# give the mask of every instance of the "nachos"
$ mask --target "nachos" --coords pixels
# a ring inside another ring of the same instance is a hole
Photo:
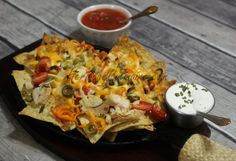
[[[164,61],[156,61],[147,50],[142,47],[141,45],[125,36],[121,37],[109,53],[105,51],[97,50],[91,45],[86,43],[45,34],[42,41],[41,45],[31,52],[26,52],[18,55],[14,58],[17,63],[24,65],[25,70],[14,70],[12,73],[22,97],[26,104],[25,108],[18,113],[21,115],[26,115],[36,119],[52,123],[65,131],[76,129],[88,139],[92,143],[96,143],[102,136],[113,142],[118,132],[123,130],[144,129],[152,131],[155,130],[153,124],[160,121],[164,121],[168,118],[164,106],[164,95],[169,86],[175,83],[175,80],[168,81],[166,77],[166,69]]]

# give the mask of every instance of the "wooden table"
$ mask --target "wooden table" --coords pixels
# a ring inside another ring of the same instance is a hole
[[[110,3],[117,4],[126,8],[134,14],[151,4],[157,4],[160,8],[158,14],[155,14],[150,17],[145,17],[133,22],[130,32],[130,37],[135,40],[143,44],[157,59],[161,59],[167,62],[169,77],[182,81],[186,81],[195,82],[206,86],[214,93],[216,100],[215,108],[210,113],[231,118],[232,124],[221,128],[229,133],[235,135],[236,133],[236,30],[236,0],[128,0],[130,1],[122,0],[115,1],[109,0],[40,0],[2,0],[0,3],[0,57],[1,59],[14,51],[23,47],[37,40],[42,37],[43,33],[52,33],[64,35],[78,36],[79,32],[76,17],[80,10],[90,5],[101,3]],[[22,128],[12,115],[11,115],[3,101],[1,93],[0,102],[0,161],[39,161],[62,160],[37,142],[26,132]],[[211,139],[236,150],[236,145],[228,135],[209,125],[211,130]]]

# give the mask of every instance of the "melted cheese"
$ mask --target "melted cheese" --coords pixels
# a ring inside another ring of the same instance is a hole
[[[136,70],[139,66],[139,60],[138,56],[134,53],[129,53],[131,54],[123,54],[120,59],[121,62],[125,62],[126,63],[126,67],[131,69]]]
[[[55,52],[41,52],[37,55],[41,57],[45,56],[49,57],[51,61],[51,66],[57,65],[58,61],[59,62],[64,60]]]

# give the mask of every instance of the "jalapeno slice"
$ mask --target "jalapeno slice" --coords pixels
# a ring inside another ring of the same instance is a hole
[[[65,97],[69,98],[73,96],[74,92],[74,88],[70,85],[65,85],[62,89],[62,95]]]
[[[148,81],[153,80],[153,76],[149,75],[145,75],[142,77],[143,79]]]
[[[141,98],[138,96],[133,95],[129,95],[127,96],[131,103],[132,102],[139,100]]]
[[[84,129],[87,133],[92,134],[93,134],[97,133],[97,129],[94,127],[95,126],[91,124],[93,123],[89,123]]]

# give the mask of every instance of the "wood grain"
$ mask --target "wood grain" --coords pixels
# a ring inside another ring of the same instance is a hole
[[[235,7],[236,7],[236,1],[234,0],[220,0],[222,1]]]
[[[10,48],[8,45],[1,41],[0,42],[0,51],[1,51],[0,55],[0,59],[1,59],[12,53],[14,50],[15,49]]]
[[[201,41],[232,55],[232,56],[236,56],[236,47],[235,49],[236,39],[235,40],[236,34],[235,29],[230,28],[220,23],[206,17],[195,12],[180,6],[165,0],[149,0],[149,3],[159,5],[160,9],[158,13],[151,16],[158,20],[169,25],[174,28],[191,36]],[[131,6],[136,9],[140,11],[148,5],[145,1],[139,0],[132,0],[128,1],[122,0],[118,0],[127,6]]]
[[[233,6],[220,0],[208,0],[206,4],[205,2],[207,1],[203,0],[197,0],[199,1],[190,0],[168,0],[170,1],[185,7],[198,13],[208,17],[214,19],[214,20],[224,24],[225,25],[233,28],[236,29],[236,20],[235,22],[236,16],[236,10],[235,6]]]
[[[35,19],[28,15],[23,13],[15,8],[6,3],[2,1],[0,1],[0,12],[1,10],[0,19],[0,24],[5,24],[0,26],[1,37],[7,38],[9,42],[13,44],[19,48],[21,48],[28,44],[29,44],[33,41],[35,41],[42,37],[43,33],[47,32],[48,33],[56,33],[51,29],[44,26],[47,26],[37,21],[35,21]]]

